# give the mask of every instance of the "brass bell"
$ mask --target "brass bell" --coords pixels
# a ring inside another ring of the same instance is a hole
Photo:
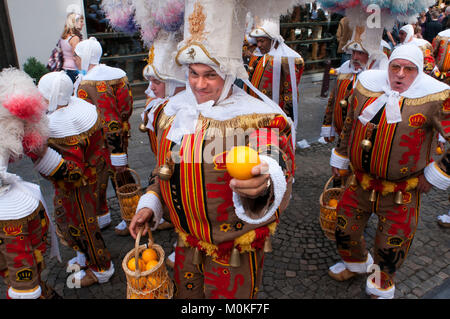
[[[144,133],[148,131],[148,129],[144,123],[141,123],[139,126],[139,130]]]
[[[265,239],[264,246],[264,253],[269,253],[273,251],[272,248],[271,241],[270,237],[268,237]]]
[[[348,103],[347,100],[343,99],[341,101],[340,99],[340,103],[339,101],[341,108],[345,109],[343,108],[347,108]]]
[[[403,195],[402,191],[398,191],[395,193],[394,202],[395,204],[402,205],[403,203]]]
[[[168,164],[164,164],[160,166],[158,171],[158,175],[161,179],[166,181],[170,179],[173,173],[172,169],[170,168]]]
[[[248,68],[250,72],[253,72],[254,71],[254,67],[249,66],[251,67]]]
[[[229,263],[231,267],[240,267],[240,253],[239,251],[235,246],[232,250]]]
[[[377,194],[375,190],[376,189],[373,189],[370,194],[369,197],[369,201],[371,202],[375,202],[377,198]]]
[[[356,187],[358,185],[357,180],[355,174],[352,174],[348,179],[348,185],[353,186],[351,187]]]
[[[192,261],[194,265],[200,265],[202,262],[202,255],[200,251],[196,246],[194,249],[194,252]]]
[[[369,152],[372,147],[372,142],[370,140],[364,139],[360,142],[360,146],[364,151]]]

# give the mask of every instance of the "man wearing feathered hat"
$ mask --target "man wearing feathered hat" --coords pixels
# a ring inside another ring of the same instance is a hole
[[[106,170],[102,172],[98,172],[99,183],[98,184],[98,194],[103,204],[98,213],[98,219],[100,227],[103,228],[109,225],[111,221],[111,216],[106,201],[106,194],[109,177],[117,173],[116,178],[118,185],[112,182],[114,189],[128,183],[135,183],[134,179],[126,169],[128,164],[128,158],[127,151],[129,134],[130,130],[129,119],[132,113],[133,100],[130,85],[125,72],[118,68],[108,66],[104,64],[100,64],[100,60],[102,55],[102,48],[99,42],[93,37],[80,42],[75,49],[75,61],[81,73],[75,84],[76,96],[86,101],[95,105],[99,111],[103,120],[103,127],[105,138],[110,154],[110,160],[111,166]]]
[[[152,83],[150,86],[156,98],[149,100],[141,116],[143,121],[141,131],[146,132],[149,137],[150,146],[156,157],[157,151],[158,122],[163,110],[170,98],[185,90],[186,84],[186,75],[184,70],[175,62],[174,55],[177,50],[177,44],[182,38],[181,32],[169,33],[160,31],[152,46],[149,51],[148,59],[148,63],[143,71],[143,76]],[[164,206],[164,213],[157,228],[159,230],[173,228],[173,224],[170,221],[170,216],[166,206]],[[173,267],[175,254],[173,253],[168,256],[166,261],[169,266]],[[155,177],[152,172],[149,178],[149,185],[153,183]]]
[[[280,106],[283,110],[296,124],[298,120],[298,103],[299,93],[298,88],[304,67],[304,61],[300,54],[293,50],[284,43],[284,39],[280,34],[280,26],[279,17],[263,19],[249,35],[249,37],[255,39],[257,47],[254,51],[252,56],[248,64],[248,70],[250,82],[257,88]],[[251,89],[247,88],[247,92],[253,96],[258,97]]]
[[[237,77],[242,78],[250,86],[242,60],[242,49],[245,21],[245,12],[237,9],[238,1],[187,0],[185,11],[184,40],[179,44],[175,61],[189,70],[186,90],[170,98],[157,122],[158,152],[155,182],[141,198],[135,215],[130,225],[130,233],[135,236],[139,228],[145,226],[144,233],[148,228],[147,221],[151,221],[151,227],[155,228],[162,213],[162,205],[167,205],[171,219],[179,236],[175,252],[174,279],[177,289],[176,298],[255,298],[261,281],[264,251],[269,251],[270,237],[276,229],[280,214],[285,208],[289,200],[294,168],[294,157],[290,121],[279,107],[260,92],[263,101],[252,97],[233,84]],[[261,164],[252,168],[252,177],[247,180],[239,180],[231,177],[227,171],[225,159],[228,151],[235,145],[247,145],[250,141],[251,147],[261,152],[269,147],[273,157],[260,154]]]
[[[97,219],[97,214],[100,204],[97,194],[97,173],[105,170],[110,165],[109,158],[102,130],[102,119],[99,115],[95,106],[81,99],[72,96],[73,92],[73,81],[63,72],[53,72],[45,75],[39,81],[38,88],[44,98],[48,101],[49,139],[44,154],[35,160],[35,169],[53,184],[55,191],[54,199],[55,219],[61,238],[68,247],[72,248],[77,255],[69,261],[68,265],[76,264],[77,271],[73,278],[75,286],[86,287],[94,284],[107,282],[114,273],[114,267],[111,257],[101,233]]]
[[[60,298],[41,278],[41,274],[45,267],[44,255],[47,249],[47,235],[51,235],[51,246],[50,257],[56,257],[61,262],[56,234],[52,221],[49,217],[45,201],[38,185],[23,181],[19,176],[7,172],[9,162],[16,161],[26,154],[34,157],[37,153],[42,155],[48,134],[48,122],[45,115],[46,105],[32,79],[25,73],[16,69],[11,68],[0,71],[0,130],[2,138],[0,144],[0,275],[8,286],[6,298],[11,299],[17,299]]]
[[[363,71],[367,69],[372,69],[385,68],[387,63],[387,59],[380,47],[372,46],[373,42],[381,43],[381,30],[376,35],[379,37],[374,37],[372,33],[369,37],[364,26],[354,26],[352,37],[343,48],[343,51],[352,56],[351,59],[343,63],[337,71],[337,77],[335,86],[330,95],[326,109],[321,131],[321,136],[328,142],[332,142],[336,136],[339,136],[342,130],[347,113],[348,99],[351,95],[358,75]]]
[[[414,237],[419,218],[421,194],[428,192],[432,186],[445,190],[450,186],[450,152],[445,153],[440,160],[432,161],[429,151],[437,131],[448,141],[450,137],[450,125],[446,120],[450,115],[449,86],[430,77],[423,72],[423,53],[415,44],[406,44],[396,48],[390,56],[388,70],[371,70],[361,73],[353,93],[349,100],[348,114],[343,129],[340,142],[332,151],[330,162],[334,174],[338,176],[338,169],[346,169],[350,163],[353,171],[337,208],[336,245],[342,261],[331,267],[328,275],[339,281],[346,280],[359,274],[371,273],[366,282],[366,292],[376,298],[393,298],[395,291],[395,274],[406,258]],[[366,247],[363,233],[372,212],[379,216],[372,258]]]

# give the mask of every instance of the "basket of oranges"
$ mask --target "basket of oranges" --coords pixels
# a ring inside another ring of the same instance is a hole
[[[114,174],[114,182],[116,186],[116,192],[120,208],[122,219],[129,223],[133,217],[136,211],[137,206],[142,193],[141,185],[139,176],[136,171],[129,168],[126,169],[132,173],[136,176],[136,183],[128,183],[118,187],[117,175],[119,174]]]
[[[165,256],[163,248],[153,242],[151,234],[149,238],[148,244],[139,245],[140,240],[142,233],[142,228],[138,233],[136,237],[135,248],[128,252],[125,256],[122,262],[122,267],[126,275],[127,281],[127,299],[171,299],[173,295],[173,283],[169,276],[164,263]]]
[[[335,241],[335,229],[337,218],[337,213],[336,209],[344,188],[340,187],[329,188],[330,183],[333,181],[334,177],[333,175],[327,182],[324,187],[324,189],[319,199],[320,207],[320,213],[319,217],[320,225],[326,237],[331,240]]]

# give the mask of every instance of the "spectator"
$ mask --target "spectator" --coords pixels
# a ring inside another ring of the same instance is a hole
[[[450,6],[447,6],[444,12],[445,12],[445,16],[442,20],[441,24],[442,26],[442,30],[446,30],[446,29],[450,28],[450,23],[449,19],[450,13]]]
[[[427,22],[425,26],[424,37],[424,39],[431,43],[436,35],[441,31],[442,31],[442,27],[441,22],[440,24],[438,20],[439,16],[439,12],[437,10],[433,10],[431,13],[431,21]]]
[[[76,46],[83,38],[81,32],[84,25],[84,18],[78,5],[72,4],[67,7],[66,11],[67,15],[65,24],[63,32],[61,36],[61,41],[60,41],[63,54],[64,63],[63,64],[63,69],[73,82],[74,84],[78,73],[78,71],[74,59],[74,51]]]

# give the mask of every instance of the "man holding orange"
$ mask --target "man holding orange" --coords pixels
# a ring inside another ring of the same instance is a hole
[[[263,256],[270,246],[270,237],[274,232],[279,221],[279,215],[286,207],[289,201],[294,170],[294,157],[290,121],[279,107],[269,100],[265,102],[252,97],[233,84],[236,78],[247,78],[242,61],[242,45],[243,35],[228,36],[237,30],[235,23],[245,25],[245,12],[235,11],[231,2],[190,0],[186,2],[184,36],[175,59],[177,63],[187,68],[188,80],[186,90],[172,97],[165,107],[157,122],[158,145],[156,175],[155,181],[141,198],[135,216],[130,224],[130,232],[133,237],[144,226],[144,232],[157,226],[164,204],[169,208],[171,220],[179,237],[175,251],[174,280],[177,287],[175,298],[255,298],[262,279]],[[227,154],[235,146],[246,146],[260,153],[251,160],[249,148],[243,148],[243,157],[248,159],[246,166],[250,171],[249,179],[234,179],[227,169],[233,169],[237,163],[230,163]],[[224,46],[223,39],[227,39],[231,42]],[[220,20],[223,26],[216,26]]]

